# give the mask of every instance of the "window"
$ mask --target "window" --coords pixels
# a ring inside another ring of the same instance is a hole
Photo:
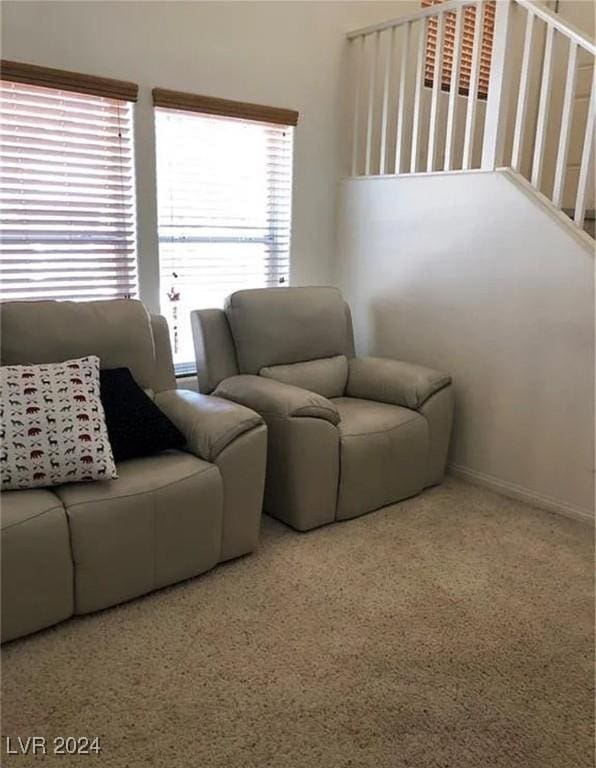
[[[132,101],[136,100],[137,87],[133,84],[91,77],[12,62],[3,61],[0,76],[0,156],[2,221],[0,227],[0,299],[69,299],[76,300],[135,296],[137,292],[135,247],[135,210],[132,123]]]
[[[158,219],[160,263],[160,308],[169,321],[176,372],[181,374],[196,371],[189,314],[192,309],[222,306],[226,296],[238,289],[288,284],[289,265],[293,132],[298,113],[154,89],[157,155]]]
[[[480,71],[478,85],[478,98],[487,99],[489,81],[496,5],[495,0],[490,0],[484,3],[484,14],[481,47]],[[459,94],[464,95],[469,94],[476,13],[476,7],[465,7],[464,16],[464,26],[462,35],[459,86]],[[455,37],[455,13],[447,13],[445,17],[444,30],[444,49],[441,88],[450,91]],[[437,38],[437,17],[431,17],[428,21],[428,29],[425,68],[425,85],[429,87],[433,86],[435,57]],[[422,0],[422,8],[440,4],[444,0]]]

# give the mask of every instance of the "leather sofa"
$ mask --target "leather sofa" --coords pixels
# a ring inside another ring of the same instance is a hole
[[[443,479],[452,424],[453,396],[450,376],[421,366],[385,358],[355,358],[350,309],[337,289],[324,287],[245,289],[229,296],[224,310],[197,310],[191,313],[200,391],[240,403],[260,413],[268,425],[268,452],[264,510],[302,532],[333,521],[352,518],[416,494]]]
[[[186,436],[185,451],[171,451],[118,463],[119,479],[59,486],[41,490],[6,491],[1,496],[2,641],[16,638],[78,614],[96,611],[204,572],[220,562],[252,551],[258,543],[266,454],[266,428],[261,417],[253,411],[224,399],[177,390],[166,320],[159,316],[150,316],[140,301],[111,300],[80,303],[44,301],[3,303],[0,308],[2,334],[0,352],[2,365],[53,362],[93,354],[99,356],[102,368],[128,367],[135,379]]]

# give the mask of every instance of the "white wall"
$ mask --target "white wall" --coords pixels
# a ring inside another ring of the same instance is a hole
[[[2,58],[137,82],[141,86],[136,111],[136,139],[140,285],[143,297],[153,310],[158,306],[154,139],[150,88],[156,86],[295,109],[301,113],[296,135],[291,278],[296,284],[329,282],[335,242],[336,216],[336,183],[339,176],[343,62],[346,51],[345,31],[399,14],[398,2],[10,2],[2,2]]]
[[[593,253],[501,173],[474,173],[344,181],[340,193],[338,280],[352,306],[359,352],[396,357],[449,371],[454,377],[457,399],[451,461],[509,490],[514,489],[555,508],[587,512],[593,508],[594,332]]]

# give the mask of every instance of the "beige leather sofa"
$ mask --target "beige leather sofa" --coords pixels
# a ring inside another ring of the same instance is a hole
[[[7,491],[1,495],[2,642],[18,637],[76,615],[99,610],[206,571],[219,562],[250,552],[257,546],[262,502],[266,449],[266,426],[255,412],[226,400],[176,389],[167,325],[163,317],[149,315],[141,303],[130,299],[82,303],[41,301],[0,304],[1,336],[0,358],[3,365],[51,362],[93,354],[100,357],[102,368],[127,366],[138,383],[153,395],[157,404],[187,437],[187,448],[119,463],[117,480],[59,486],[44,490]]]
[[[453,397],[450,376],[417,365],[383,358],[355,358],[350,310],[339,292],[334,288],[315,287],[307,288],[280,288],[238,291],[229,297],[225,310],[199,310],[191,313],[200,390],[245,405],[262,414],[268,426],[269,440],[264,508],[267,512],[302,531],[337,520],[352,518],[410,496],[443,479],[452,421]]]

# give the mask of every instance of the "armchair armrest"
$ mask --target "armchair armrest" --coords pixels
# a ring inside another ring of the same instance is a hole
[[[220,452],[238,436],[262,424],[263,420],[258,414],[244,407],[220,398],[185,390],[170,390],[156,394],[155,401],[157,405],[185,436],[188,450],[200,458],[210,462],[214,461]]]
[[[417,410],[434,394],[451,383],[451,376],[429,368],[388,358],[367,357],[350,359],[348,380],[346,394],[351,397],[366,399],[398,405]]]
[[[324,419],[335,425],[339,423],[340,419],[339,413],[331,401],[320,395],[304,389],[261,376],[247,374],[230,377],[221,382],[215,390],[214,394],[241,404],[253,409],[265,417],[276,417],[280,418],[295,417],[310,417]]]

